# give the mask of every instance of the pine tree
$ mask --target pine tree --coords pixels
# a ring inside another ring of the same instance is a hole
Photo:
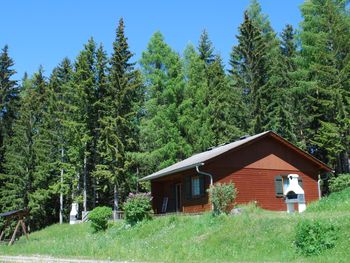
[[[230,72],[233,84],[242,94],[243,100],[246,106],[246,112],[242,112],[241,123],[239,126],[244,131],[249,131],[253,125],[253,132],[255,133],[262,132],[264,121],[265,102],[259,89],[266,84],[268,78],[266,57],[267,53],[266,48],[266,43],[264,40],[264,35],[250,18],[247,12],[244,13],[244,21],[239,28],[238,45],[233,47],[229,62],[231,66]]]

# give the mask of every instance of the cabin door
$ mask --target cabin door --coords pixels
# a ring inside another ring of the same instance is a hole
[[[182,199],[181,194],[181,184],[179,183],[175,185],[175,208],[176,212],[182,212],[182,202],[181,197]]]

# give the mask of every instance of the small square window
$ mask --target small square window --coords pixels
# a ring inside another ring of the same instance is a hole
[[[199,176],[195,176],[197,177],[192,177],[192,183],[191,181],[192,189],[192,196],[199,196],[200,194],[200,180]]]

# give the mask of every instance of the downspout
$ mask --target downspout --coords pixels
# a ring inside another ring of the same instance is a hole
[[[196,165],[196,170],[198,174],[206,176],[209,176],[210,180],[210,186],[214,185],[213,184],[213,176],[209,173],[204,172],[199,170],[199,166],[203,166],[204,164],[205,163],[200,163],[202,164]],[[214,207],[212,203],[211,208],[213,211],[214,209]]]
[[[319,199],[320,201],[322,197],[321,188],[321,182],[322,182],[320,174],[318,176],[318,182],[317,180],[318,184],[318,189]]]
[[[319,196],[319,200],[322,198],[321,185],[322,180],[326,180],[330,177],[327,175],[326,174],[326,178],[322,179],[321,176],[321,174],[319,174],[318,177],[318,188]],[[334,169],[331,173],[335,174],[333,173],[335,173]]]
[[[213,184],[213,177],[210,173],[204,172],[199,170],[199,166],[203,166],[205,164],[203,163],[202,163],[198,165],[197,164],[196,169],[197,173],[201,175],[209,176],[210,178],[210,186],[214,185]]]

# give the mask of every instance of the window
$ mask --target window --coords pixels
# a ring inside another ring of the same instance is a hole
[[[199,176],[196,176],[191,178],[191,184],[192,188],[191,191],[192,196],[199,196],[200,194],[200,180]]]
[[[193,175],[191,176],[186,176],[185,179],[185,191],[186,199],[189,200],[196,199],[200,197],[205,195],[205,177],[200,175]]]

